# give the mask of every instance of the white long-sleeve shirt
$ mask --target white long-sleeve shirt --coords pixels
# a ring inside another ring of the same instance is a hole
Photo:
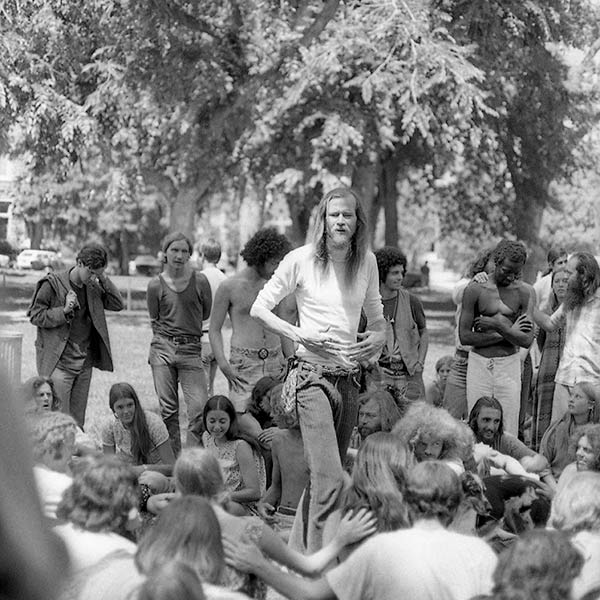
[[[338,279],[332,266],[323,271],[315,265],[312,245],[305,245],[288,253],[281,262],[274,274],[259,293],[253,305],[272,310],[286,295],[295,294],[300,329],[314,332],[324,332],[335,341],[345,345],[356,344],[358,328],[362,307],[365,311],[369,330],[383,325],[384,319],[379,287],[378,269],[374,253],[368,252],[353,281],[350,285]],[[330,366],[340,366],[346,368],[354,365],[342,354],[332,354],[328,360],[300,346],[296,354],[305,361]]]

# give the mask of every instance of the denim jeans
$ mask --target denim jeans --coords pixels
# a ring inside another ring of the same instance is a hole
[[[467,401],[467,380],[468,354],[464,355],[460,355],[456,354],[451,365],[449,374],[447,379],[443,402],[443,407],[447,409],[454,418],[461,420],[466,420],[468,416]]]
[[[327,517],[336,507],[337,500],[344,486],[344,473],[342,465],[358,415],[358,374],[338,374],[323,372],[319,367],[300,361],[298,377],[296,404],[306,459],[309,467],[310,477],[309,486],[305,489],[301,503],[302,510],[298,510],[289,544],[310,554],[322,548],[322,530]]]
[[[87,403],[92,374],[92,366],[84,366],[79,373],[75,373],[63,370],[59,368],[55,368],[51,375],[57,395],[60,399],[62,412],[71,414],[81,428],[84,426]]]
[[[173,451],[177,456],[181,449],[181,443],[179,419],[179,407],[178,384],[180,384],[187,407],[189,423],[194,417],[201,413],[207,400],[207,389],[201,355],[201,343],[175,344],[162,336],[154,336],[151,344],[149,360],[153,376],[155,390],[157,394],[162,418],[168,430]]]

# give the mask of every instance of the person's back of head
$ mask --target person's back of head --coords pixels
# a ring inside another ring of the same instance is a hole
[[[184,562],[174,560],[166,563],[156,570],[148,575],[145,581],[136,592],[135,600],[205,600],[206,597],[203,590],[201,581],[193,568]]]
[[[449,466],[440,461],[424,461],[414,466],[408,474],[407,483],[406,498],[410,512],[413,518],[413,522],[422,519],[436,519],[446,527],[452,521],[463,498],[462,487],[458,476]]]
[[[68,463],[74,452],[77,427],[75,420],[70,415],[60,412],[43,411],[28,415],[28,425],[34,460],[52,470],[64,473],[67,469]]]
[[[183,495],[194,495],[203,497],[210,501],[220,501],[224,491],[224,478],[218,460],[209,452],[203,448],[197,447],[184,449],[176,461],[174,468],[173,475],[177,491]]]
[[[589,471],[580,472],[570,481],[568,486],[562,487],[555,496],[552,501],[549,525],[555,528],[567,531],[571,533],[586,530],[600,533],[600,473]]]
[[[135,561],[140,572],[147,575],[157,571],[167,562],[177,560],[191,567],[202,581],[219,585],[224,564],[224,555],[221,538],[221,528],[214,512],[208,501],[197,496],[184,496],[171,501],[161,513],[153,527],[149,530],[139,543]]]
[[[218,263],[221,257],[222,250],[221,249],[221,245],[215,238],[210,238],[200,246],[200,251],[204,260],[214,265]]]
[[[128,535],[131,528],[137,520],[138,495],[137,476],[132,467],[116,456],[100,456],[98,457],[87,457],[79,461],[73,477],[73,484],[65,492],[57,510],[58,518],[70,522],[83,529],[94,532],[102,531]]]
[[[492,596],[493,600],[564,600],[571,597],[571,590],[573,582],[581,570],[584,561],[582,556],[575,548],[566,534],[558,531],[536,529],[527,532],[516,538],[512,544],[501,554],[493,576],[494,584]]]

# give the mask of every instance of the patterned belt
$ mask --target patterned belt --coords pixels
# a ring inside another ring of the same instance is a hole
[[[295,516],[297,511],[297,509],[283,506],[278,506],[276,512],[282,515],[287,516]]]
[[[231,347],[231,352],[240,354],[251,357],[256,357],[262,360],[266,360],[270,356],[275,356],[280,352],[279,348],[272,348],[270,349],[263,347],[259,349],[251,348],[247,348]]]
[[[176,345],[192,344],[197,343],[201,343],[201,336],[189,335],[178,335],[174,336],[160,335],[164,338],[170,342]]]

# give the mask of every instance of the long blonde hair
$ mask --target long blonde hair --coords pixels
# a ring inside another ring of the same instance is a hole
[[[333,198],[351,199],[355,200],[355,211],[357,220],[356,231],[352,237],[346,265],[345,281],[348,286],[352,283],[365,257],[368,247],[368,228],[366,214],[358,195],[349,188],[341,187],[332,190],[323,197],[317,207],[314,223],[310,237],[314,248],[314,257],[315,265],[323,271],[327,269],[330,259],[327,247],[327,234],[326,219],[328,204]]]

